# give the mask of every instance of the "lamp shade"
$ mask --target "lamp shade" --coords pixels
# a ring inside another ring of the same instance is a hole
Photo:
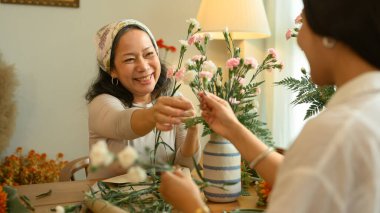
[[[227,27],[233,39],[252,39],[265,38],[270,36],[270,31],[264,7],[262,0],[202,0],[200,6],[197,17],[197,20],[201,23],[202,31],[210,33],[214,39],[223,39],[223,35],[222,33],[225,29]]]

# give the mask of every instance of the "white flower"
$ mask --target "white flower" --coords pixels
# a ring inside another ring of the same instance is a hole
[[[91,150],[89,155],[90,159],[91,165],[95,167],[102,166],[106,166],[113,162],[113,156],[111,152],[109,152],[107,145],[105,140],[99,140],[96,144],[92,145]]]
[[[187,47],[189,45],[187,40],[179,40],[179,43],[183,46]]]
[[[202,65],[202,70],[205,71],[212,72],[210,73],[215,74],[217,70],[217,66],[210,60],[206,60],[208,61],[204,61]]]
[[[229,100],[229,101],[232,105],[236,105],[240,103],[241,102],[236,99],[237,98],[232,98],[232,96]]]
[[[58,213],[65,213],[65,211],[64,207],[63,207],[59,205],[55,207],[55,212]]]
[[[193,82],[197,74],[197,72],[193,70],[188,70],[190,71],[187,71],[184,75],[183,79],[182,79],[184,83],[188,85],[192,82]]]
[[[197,31],[199,28],[200,30],[200,25],[198,21],[194,18],[191,18],[185,21],[188,23],[189,23],[194,26],[194,30]]]
[[[135,149],[131,146],[126,146],[122,151],[118,153],[118,158],[120,165],[124,168],[128,168],[135,162],[138,157],[138,154]]]
[[[229,31],[228,27],[226,26],[224,30],[225,33],[228,33]]]
[[[207,38],[209,40],[213,40],[212,35],[211,34],[207,32],[208,33],[204,33],[204,38],[206,39]]]
[[[134,166],[130,168],[129,169],[127,175],[126,173],[126,178],[127,178],[129,182],[142,182],[146,180],[147,176],[146,171],[142,168],[139,166]]]
[[[196,64],[192,59],[188,59],[186,63],[186,66],[189,70],[190,68],[191,67],[192,67],[196,65]]]

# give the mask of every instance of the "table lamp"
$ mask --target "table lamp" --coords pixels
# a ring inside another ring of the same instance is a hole
[[[271,35],[265,11],[262,0],[202,0],[198,11],[197,20],[201,23],[202,31],[210,33],[213,39],[223,39],[223,35],[222,33],[225,29],[227,27],[233,39],[236,40],[257,39],[269,37]]]

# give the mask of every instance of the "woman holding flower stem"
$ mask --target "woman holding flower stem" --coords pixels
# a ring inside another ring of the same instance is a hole
[[[89,132],[90,146],[101,140],[106,142],[108,149],[115,153],[123,150],[125,146],[133,146],[139,153],[144,153],[146,149],[154,150],[154,161],[165,162],[173,162],[186,167],[193,168],[192,156],[199,160],[200,147],[197,127],[185,129],[183,121],[188,118],[194,116],[195,112],[192,103],[184,97],[176,93],[178,86],[174,83],[174,91],[170,91],[171,82],[167,77],[166,67],[158,59],[158,49],[151,31],[143,24],[135,20],[127,19],[106,25],[99,30],[96,35],[97,49],[97,60],[99,67],[98,77],[91,86],[86,96],[89,112]],[[125,170],[116,162],[108,167],[89,174],[89,178],[104,178],[124,174]]]
[[[254,135],[238,122],[227,102],[211,94],[206,96],[200,93],[202,104],[202,115],[213,130],[230,140],[240,151],[243,157],[252,162],[251,166],[268,182],[274,186],[266,213],[284,212],[295,213],[326,212],[351,213],[361,212],[372,213],[380,212],[379,198],[380,194],[380,134],[377,128],[380,124],[380,66],[380,21],[378,13],[380,9],[380,2],[376,0],[363,0],[358,7],[355,0],[303,0],[304,8],[302,15],[303,23],[298,35],[297,39],[309,62],[312,80],[319,85],[336,85],[337,91],[328,103],[326,110],[314,118],[309,120],[284,158],[261,143]],[[191,198],[171,195],[181,195],[181,185],[193,184],[174,172],[162,175],[161,194],[178,209],[184,212],[201,212],[203,203],[197,194],[190,200],[195,200],[192,205],[187,202]]]

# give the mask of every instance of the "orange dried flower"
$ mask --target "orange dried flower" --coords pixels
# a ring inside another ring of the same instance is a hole
[[[16,152],[17,154],[21,155],[23,150],[22,147],[17,147]]]
[[[7,211],[7,205],[6,207],[7,201],[7,194],[4,190],[3,192],[3,188],[0,184],[0,213],[6,213]]]
[[[61,169],[67,164],[67,161],[63,161],[62,158],[64,154],[60,153],[56,156],[62,156],[62,157],[55,160],[49,160],[46,153],[41,154],[37,153],[33,150],[29,151],[27,156],[22,156],[22,148],[16,148],[16,155],[12,155],[5,157],[0,166],[0,185],[18,185],[29,184],[42,183],[53,182],[58,181]]]
[[[262,180],[261,180],[257,182],[255,186],[256,192],[258,196],[259,200],[258,198],[257,205],[260,206],[266,206],[267,204],[267,200],[269,196],[271,191],[271,187],[266,181]]]

